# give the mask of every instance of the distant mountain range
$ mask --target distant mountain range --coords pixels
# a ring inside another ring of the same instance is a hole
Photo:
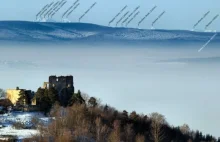
[[[161,41],[162,42],[203,42],[203,43],[209,40],[214,33],[210,32],[199,32],[193,31],[179,30],[149,29],[121,28],[123,27],[109,27],[92,24],[86,23],[67,23],[45,22],[39,22],[17,21],[0,21],[0,41],[8,42],[6,41],[38,42],[51,42],[55,41],[62,42],[73,42],[77,43],[84,42],[128,42],[145,43],[152,42],[152,43]],[[217,35],[213,42],[220,42],[220,35]]]

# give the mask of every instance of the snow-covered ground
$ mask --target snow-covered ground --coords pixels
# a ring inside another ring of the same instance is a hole
[[[15,136],[20,139],[32,137],[33,136],[39,134],[38,130],[32,129],[17,129],[13,128],[13,123],[18,122],[22,123],[26,126],[31,126],[31,122],[32,118],[38,118],[43,122],[47,124],[51,119],[49,117],[45,117],[42,113],[36,112],[13,112],[9,114],[6,114],[0,115],[0,126],[3,128],[0,128],[0,136],[10,135],[11,136]]]
[[[15,129],[11,126],[9,126],[1,129],[0,130],[0,135],[5,135],[9,136],[7,135],[13,136],[17,136],[18,138],[19,139],[28,138],[38,134],[40,133],[36,130],[32,129],[23,129],[19,130]]]

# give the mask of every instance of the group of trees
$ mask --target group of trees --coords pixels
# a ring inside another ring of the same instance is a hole
[[[34,94],[34,92],[23,90],[25,89],[21,89],[18,95],[19,95],[19,97],[16,103],[17,108],[22,108],[24,111],[24,107],[30,105],[31,105]]]
[[[36,100],[36,104],[37,104],[40,110],[41,111],[45,113],[45,114],[50,111],[51,107],[56,103],[59,103],[59,98],[57,90],[54,88],[48,88],[50,89],[46,88],[44,89],[42,88],[38,88],[37,92],[35,94],[34,99]]]
[[[191,131],[188,125],[184,124],[183,126],[177,127],[173,127],[168,124],[166,120],[165,116],[158,113],[152,113],[149,115],[138,114],[134,111],[129,113],[125,110],[121,112],[107,105],[101,105],[99,100],[94,97],[89,97],[84,95],[79,91],[76,93],[74,93],[67,107],[63,107],[58,104],[60,103],[55,103],[52,107],[49,113],[51,116],[57,118],[53,121],[47,126],[43,125],[39,125],[38,129],[41,133],[40,137],[32,138],[36,141],[48,141],[48,139],[52,139],[56,141],[74,141],[85,142],[93,140],[97,142],[164,142],[220,142],[220,138],[218,141],[210,135],[204,135],[198,131]]]
[[[90,97],[87,95],[83,94],[79,91],[75,93],[73,92],[71,97],[67,104],[64,106],[61,105],[58,93],[55,88],[38,88],[38,89],[34,96],[41,111],[51,116],[57,118],[48,125],[42,125],[39,120],[37,125],[41,135],[31,139],[37,141],[47,141],[52,138],[56,141],[78,141],[82,142],[89,141],[93,140],[97,142],[166,142],[220,142],[220,137],[217,141],[213,136],[209,135],[203,135],[202,132],[189,130],[191,129],[187,124],[177,127],[170,126],[167,122],[165,116],[158,113],[152,113],[148,115],[138,114],[134,111],[129,113],[125,110],[121,112],[112,107],[106,105],[102,105],[99,100],[94,97]],[[24,105],[27,101],[27,96],[24,91],[20,91],[18,102],[20,105]],[[29,141],[30,139],[25,140]]]
[[[40,110],[44,112],[45,114],[48,113],[54,104],[57,104],[65,106],[71,106],[75,103],[79,103],[81,104],[85,103],[85,100],[81,97],[81,93],[80,90],[76,93],[72,92],[72,94],[70,98],[70,100],[68,100],[68,104],[65,104],[61,103],[61,101],[57,90],[53,87],[49,88],[42,89],[44,88],[38,88],[37,92],[35,94],[34,99],[36,99],[38,105]]]
[[[29,100],[30,102],[29,98],[30,99],[27,94],[26,94],[24,90],[21,90],[19,93],[19,97],[17,101],[17,105],[24,106],[25,104],[29,104]]]

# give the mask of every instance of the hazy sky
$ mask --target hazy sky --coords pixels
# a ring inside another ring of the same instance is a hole
[[[216,15],[220,13],[219,7],[220,1],[218,0],[182,0],[183,1],[177,0],[118,0],[81,0],[79,8],[68,18],[73,21],[77,21],[81,15],[90,5],[96,1],[98,3],[93,10],[86,16],[82,20],[82,22],[88,22],[97,24],[106,25],[115,14],[123,7],[127,4],[128,6],[127,10],[131,11],[140,4],[140,13],[138,16],[129,26],[136,27],[138,22],[154,5],[158,6],[157,8],[141,26],[141,28],[150,28],[151,23],[155,18],[158,15],[165,9],[166,13],[158,22],[155,26],[156,28],[175,29],[192,29],[192,27],[200,18],[203,14],[210,10],[211,12],[208,16],[198,27],[200,29],[204,29],[204,26]],[[37,12],[45,5],[53,1],[51,0],[1,0],[0,11],[0,20],[34,20]],[[54,18],[57,20],[61,20],[61,15],[75,0],[67,0],[67,3],[59,12]],[[215,29],[220,30],[219,23],[220,25],[220,17],[210,27],[210,29]]]

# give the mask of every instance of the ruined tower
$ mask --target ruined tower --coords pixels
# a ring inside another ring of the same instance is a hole
[[[49,79],[49,88],[54,87],[58,92],[60,101],[62,105],[66,105],[70,99],[73,93],[74,93],[74,89],[73,76],[69,75],[70,76],[58,76],[60,77],[54,76],[50,76]]]

